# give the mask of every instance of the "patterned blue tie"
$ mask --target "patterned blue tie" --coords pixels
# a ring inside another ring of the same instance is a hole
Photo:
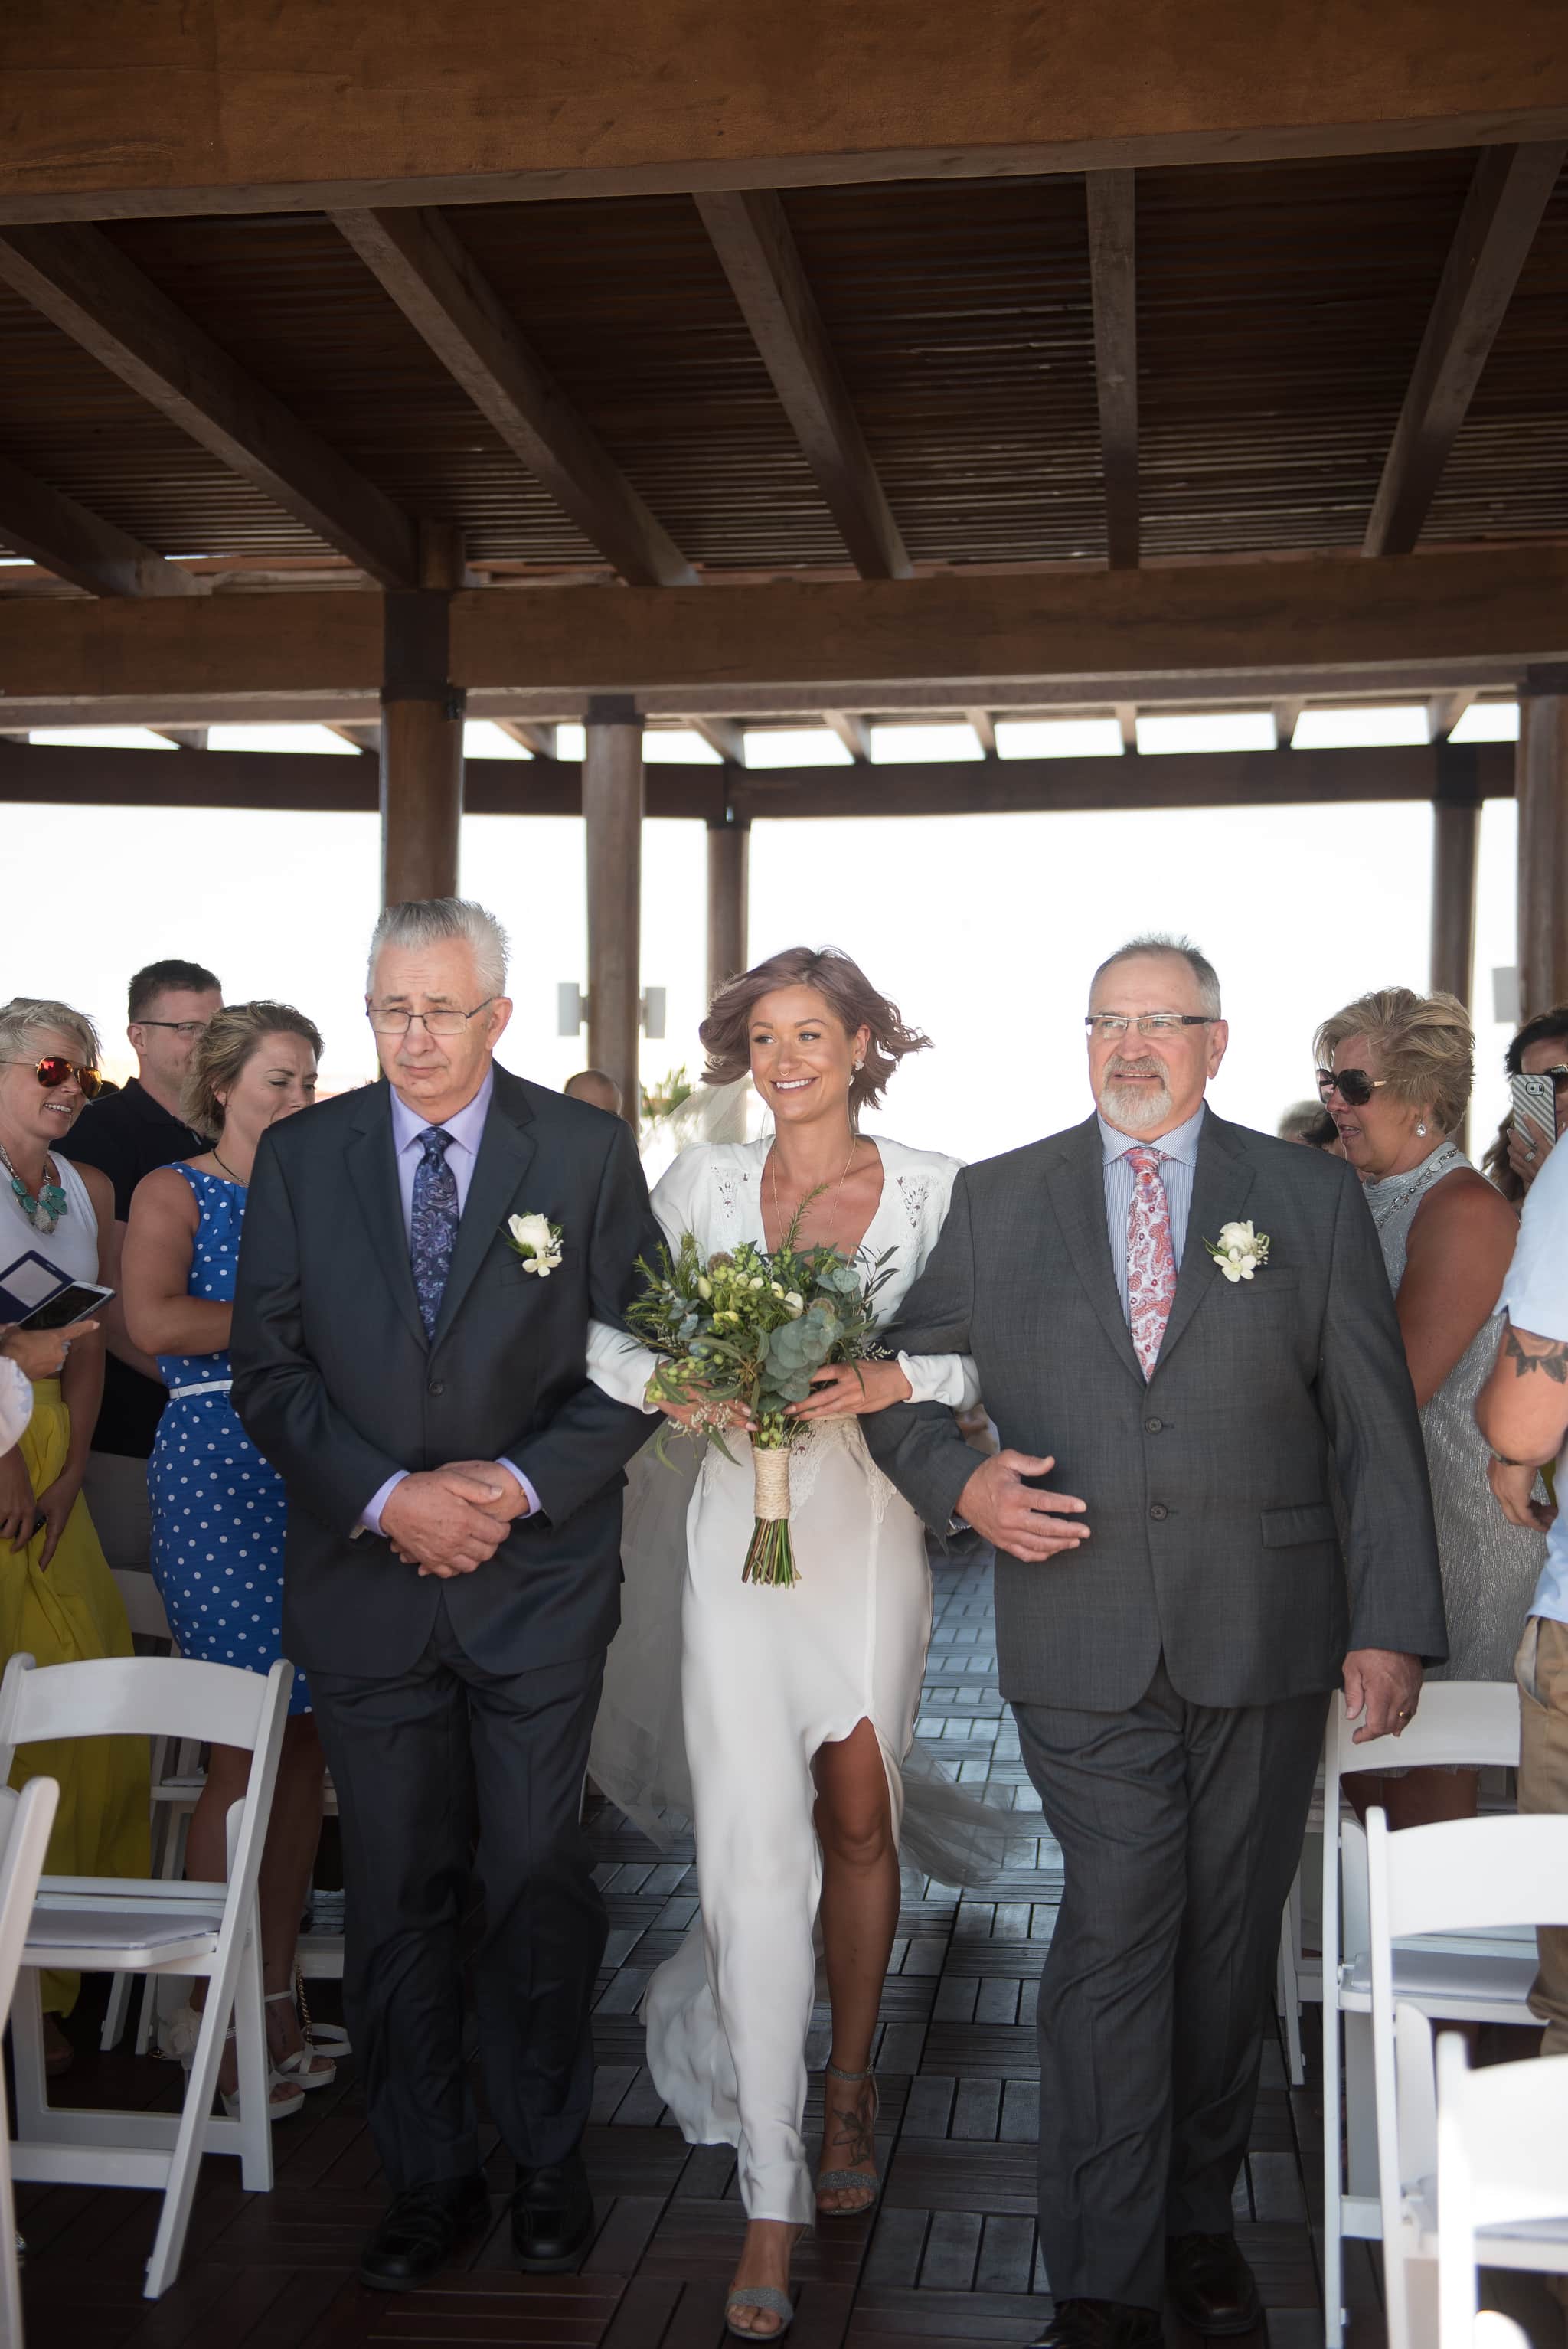
[[[459,1203],[455,1174],[445,1161],[445,1153],[454,1138],[443,1128],[429,1127],[420,1136],[424,1154],[415,1174],[412,1199],[410,1243],[413,1277],[427,1339],[432,1338],[440,1309],[459,1226]]]

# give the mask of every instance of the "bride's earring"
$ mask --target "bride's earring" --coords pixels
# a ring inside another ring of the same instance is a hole
[[[1418,1136],[1424,1137],[1428,1132],[1427,1123],[1423,1120],[1418,1120],[1416,1126],[1415,1131]]]

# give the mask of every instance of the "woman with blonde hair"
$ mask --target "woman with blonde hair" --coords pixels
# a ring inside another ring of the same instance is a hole
[[[131,1655],[132,1644],[125,1610],[80,1492],[105,1378],[102,1336],[65,1332],[70,1343],[57,1377],[31,1349],[32,1409],[16,1445],[0,1460],[0,1662],[24,1651],[42,1665]],[[100,1092],[98,1038],[89,1019],[58,1000],[17,998],[0,1009],[0,1268],[32,1252],[54,1270],[85,1283],[103,1282],[115,1208],[108,1179],[96,1169],[73,1165],[64,1153],[81,1109]],[[149,1870],[149,1764],[146,1740],[102,1737],[29,1745],[17,1753],[12,1784],[45,1774],[60,1781],[61,1794],[46,1865],[52,1874],[138,1876]],[[42,1977],[47,2064],[53,2072],[66,2069],[73,2052],[58,2023],[75,2005],[80,1977],[52,1971]]]
[[[1319,1094],[1334,1117],[1347,1159],[1361,1175],[1392,1284],[1423,1431],[1433,1495],[1449,1644],[1449,1661],[1431,1676],[1461,1681],[1510,1679],[1543,1554],[1542,1536],[1506,1523],[1491,1497],[1487,1474],[1490,1453],[1475,1422],[1475,1402],[1497,1356],[1499,1301],[1518,1232],[1516,1214],[1450,1138],[1463,1123],[1473,1076],[1473,1035],[1468,1011],[1455,997],[1395,988],[1363,996],[1324,1022],[1315,1038]],[[1353,1795],[1363,1807],[1380,1802],[1396,1827],[1474,1814],[1476,1772],[1413,1769],[1382,1778],[1357,1773]]]
[[[263,1133],[313,1102],[322,1040],[313,1022],[290,1006],[260,1000],[220,1009],[193,1046],[181,1107],[189,1124],[213,1138],[210,1151],[146,1175],[134,1192],[121,1260],[127,1321],[134,1344],[156,1357],[169,1392],[149,1466],[154,1573],[181,1654],[264,1673],[280,1655],[285,1499],[282,1479],[249,1440],[232,1406],[228,1344],[247,1185]],[[259,1899],[272,2076],[269,2108],[274,2119],[300,2109],[305,2091],[330,2085],[336,2067],[305,2043],[294,1998],[295,1942],[320,1832],[324,1760],[304,1679],[295,1674],[261,1875]],[[244,1750],[213,1744],[205,1787],[189,1826],[188,1872],[208,1882],[227,1876],[226,1814],[243,1795],[252,1756]],[[227,2110],[238,2113],[236,2058],[230,2036],[219,2078]],[[186,2011],[176,2032],[176,2051],[188,2055],[196,2035],[194,2009]]]

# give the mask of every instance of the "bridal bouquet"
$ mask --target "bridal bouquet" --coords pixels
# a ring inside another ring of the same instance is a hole
[[[730,1459],[721,1429],[730,1405],[740,1404],[751,1424],[757,1517],[741,1578],[786,1588],[798,1580],[789,1533],[789,1454],[810,1436],[810,1425],[786,1417],[787,1405],[809,1399],[813,1373],[830,1363],[854,1362],[871,1355],[874,1298],[888,1278],[889,1251],[873,1260],[852,1261],[830,1247],[798,1247],[799,1215],[771,1257],[749,1242],[704,1258],[692,1234],[685,1234],[676,1255],[663,1247],[657,1268],[639,1261],[647,1287],[627,1312],[628,1325],[664,1359],[647,1387],[647,1400],[694,1409],[693,1429],[708,1433]],[[667,1424],[658,1439],[662,1457],[670,1431]]]

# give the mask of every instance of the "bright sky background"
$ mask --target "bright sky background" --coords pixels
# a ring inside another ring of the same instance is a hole
[[[936,1047],[905,1064],[872,1128],[970,1159],[1008,1148],[1088,1113],[1081,1021],[1092,968],[1114,945],[1146,928],[1186,930],[1219,967],[1233,1040],[1212,1096],[1221,1113],[1271,1130],[1284,1107],[1311,1092],[1313,1026],[1367,988],[1428,984],[1431,811],[1399,803],[1356,807],[758,823],[751,840],[751,956],[801,942],[845,947]],[[324,1030],[327,1089],[360,1081],[375,1065],[363,1012],[363,947],[376,912],[378,862],[376,818],[6,806],[0,812],[9,910],[0,937],[0,993],[59,995],[98,1021],[111,1074],[133,1066],[124,1038],[124,980],[137,965],[169,954],[215,968],[232,1001],[265,994],[298,1003]],[[463,826],[461,885],[500,914],[513,936],[516,1013],[500,1057],[552,1086],[583,1063],[586,1040],[556,1036],[557,983],[586,983],[582,827],[577,819],[469,817]],[[643,978],[669,990],[666,1040],[644,1042],[644,1078],[697,1064],[704,976],[706,837],[701,823],[650,820],[645,832]],[[1514,805],[1492,801],[1483,810],[1476,986],[1479,1078],[1472,1129],[1478,1152],[1508,1105],[1501,1060],[1511,1029],[1492,1020],[1492,969],[1514,963]],[[1258,719],[1141,720],[1143,750],[1250,746]],[[1010,754],[1120,749],[1113,721],[999,727]],[[1307,712],[1315,739],[1407,740],[1426,713]],[[968,729],[877,729],[877,752],[947,757],[975,750]],[[1511,705],[1471,710],[1464,734],[1507,734],[1516,720]],[[838,763],[838,738],[812,731],[786,753]],[[223,730],[222,747],[280,747],[277,730]],[[649,738],[656,746],[695,755],[685,735]],[[750,736],[750,764],[777,741]],[[348,748],[309,728],[314,747]]]

